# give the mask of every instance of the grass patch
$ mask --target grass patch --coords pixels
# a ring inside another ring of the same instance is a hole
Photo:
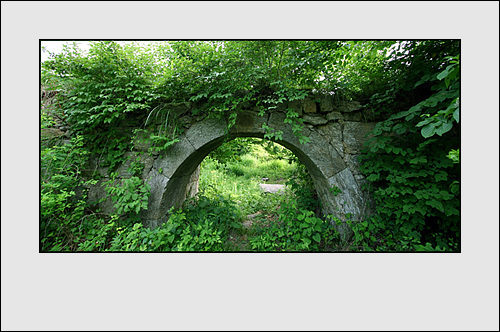
[[[217,169],[222,170],[232,177],[242,177],[248,180],[262,181],[263,178],[268,178],[267,183],[283,183],[295,174],[298,166],[292,153],[286,149],[275,143],[258,139],[248,138],[238,138],[223,145],[214,151],[206,158],[202,164],[202,169]]]

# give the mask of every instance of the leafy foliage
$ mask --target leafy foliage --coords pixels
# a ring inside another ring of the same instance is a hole
[[[336,235],[334,229],[329,222],[315,216],[313,211],[302,210],[298,211],[293,210],[282,210],[280,214],[280,219],[266,226],[258,228],[253,232],[257,233],[250,239],[251,248],[256,251],[325,251],[326,245]]]
[[[46,148],[41,151],[41,189],[40,212],[40,228],[41,250],[46,251],[59,251],[74,250],[79,240],[78,233],[85,218],[86,199],[85,180],[82,176],[82,170],[88,158],[88,152],[83,147],[83,137],[77,136],[66,144]]]
[[[236,208],[233,198],[247,212],[256,207],[272,216],[263,229],[256,229],[250,244],[255,250],[333,250],[338,239],[332,227],[317,216],[318,206],[313,185],[305,170],[299,166],[294,177],[288,174],[290,191],[286,196],[263,199],[252,190],[258,190],[256,183],[241,197],[217,196],[223,169],[226,175],[243,178],[250,176],[251,160],[244,156],[255,146],[251,138],[235,140],[209,155],[214,162],[210,189],[179,211],[171,211],[169,221],[153,230],[141,225],[140,211],[147,208],[149,188],[139,177],[143,168],[139,160],[133,161],[129,171],[132,176],[119,182],[109,181],[106,186],[117,210],[115,215],[105,216],[91,210],[86,201],[86,190],[99,175],[85,173],[90,157],[109,169],[109,176],[128,158],[126,152],[142,138],[152,154],[163,153],[176,143],[184,128],[175,109],[179,105],[188,105],[185,116],[198,118],[210,117],[226,119],[228,129],[234,125],[239,111],[254,108],[262,114],[279,109],[302,144],[310,139],[302,135],[303,121],[289,105],[315,93],[330,94],[335,101],[356,100],[363,104],[365,120],[378,122],[361,163],[375,202],[375,214],[369,219],[349,223],[355,235],[348,247],[358,250],[405,251],[451,251],[459,249],[460,229],[459,196],[460,42],[453,40],[386,41],[180,41],[122,45],[113,41],[92,42],[88,55],[71,44],[42,64],[41,87],[41,127],[46,131],[63,125],[71,128],[64,134],[72,139],[68,142],[43,139],[41,153],[41,219],[40,228],[41,250],[130,251],[225,251],[229,234],[241,231],[242,212]],[[284,171],[283,160],[295,165],[295,159],[265,142],[263,146],[278,159],[269,162],[266,172],[278,174]],[[266,140],[281,140],[284,133],[264,123]]]
[[[453,122],[459,123],[459,68],[458,56],[447,56],[441,59],[443,66],[430,68],[439,72],[432,74],[426,74],[414,85],[417,86],[423,82],[432,83],[431,89],[434,93],[407,110],[392,115],[388,119],[377,124],[373,132],[375,138],[370,143],[368,152],[362,157],[362,169],[370,182],[376,205],[376,214],[368,220],[353,226],[357,242],[378,250],[394,247],[400,250],[408,251],[432,249],[436,251],[445,250],[458,250],[460,235],[460,205],[458,187],[459,167],[447,153],[458,145],[459,128],[453,126]],[[451,60],[452,64],[441,70],[446,63]],[[436,134],[442,138],[431,138]]]
[[[120,220],[122,220],[126,223],[138,222],[140,220],[139,211],[147,209],[148,205],[149,192],[150,188],[149,184],[145,183],[137,176],[133,176],[127,179],[122,179],[118,185],[114,186],[113,183],[115,180],[117,174],[113,172],[111,179],[105,182],[106,187],[105,189],[110,197],[111,195],[117,215],[121,216]]]
[[[330,93],[340,98],[352,98],[380,79],[384,71],[384,50],[390,46],[391,42],[289,41],[216,41],[204,42],[192,41],[160,42],[144,47],[134,44],[124,46],[112,41],[92,42],[88,54],[84,54],[76,45],[67,45],[61,54],[52,54],[50,59],[42,64],[42,77],[45,82],[50,82],[50,89],[59,91],[58,99],[63,120],[68,122],[76,133],[85,137],[85,142],[93,153],[106,156],[105,161],[113,167],[123,161],[123,154],[130,146],[131,130],[147,124],[150,118],[161,118],[159,129],[151,131],[152,151],[157,152],[167,149],[182,131],[176,122],[176,118],[166,106],[170,103],[193,102],[192,114],[227,119],[229,128],[235,124],[237,111],[257,106],[262,112],[284,105],[286,110],[286,122],[292,124],[294,132],[303,143],[309,140],[300,134],[303,125],[296,112],[286,107],[285,103],[304,99],[311,90]],[[267,138],[280,139],[280,133],[268,127]],[[112,145],[112,141],[122,141],[119,146]]]
[[[114,238],[109,249],[111,251],[222,251],[224,242],[230,229],[242,226],[235,222],[235,208],[232,202],[222,199],[215,201],[202,196],[197,200],[187,205],[186,210],[171,211],[169,220],[160,226],[153,229],[144,228],[141,223],[135,223],[133,226],[118,228],[118,234]]]
[[[52,77],[53,84],[60,88],[58,100],[63,110],[64,120],[71,126],[73,131],[84,138],[85,143],[93,154],[105,156],[103,166],[109,165],[111,170],[125,160],[124,154],[131,146],[130,137],[132,132],[127,127],[139,124],[128,114],[132,114],[136,117],[152,107],[159,97],[155,92],[151,77],[144,74],[153,70],[147,66],[146,58],[142,58],[137,54],[132,54],[115,42],[93,42],[87,57],[75,46],[71,47],[67,46],[61,54],[53,55],[51,59],[42,64],[42,77]]]

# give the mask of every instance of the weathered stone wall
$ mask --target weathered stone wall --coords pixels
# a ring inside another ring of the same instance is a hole
[[[345,222],[349,218],[353,220],[363,220],[369,211],[370,201],[368,194],[361,189],[365,179],[359,170],[358,157],[368,132],[373,129],[374,123],[361,122],[363,116],[360,103],[352,102],[334,103],[331,96],[317,96],[300,101],[295,101],[281,106],[263,116],[259,116],[256,110],[247,110],[239,113],[235,126],[227,133],[227,123],[223,120],[191,117],[191,103],[175,104],[175,113],[181,115],[178,120],[186,127],[179,142],[170,147],[164,154],[151,156],[146,153],[148,146],[140,143],[136,144],[131,156],[140,156],[145,165],[142,176],[152,186],[147,210],[141,214],[146,226],[154,227],[167,220],[168,210],[173,206],[180,206],[186,198],[195,194],[198,189],[199,165],[209,152],[221,145],[227,138],[244,137],[256,137],[263,138],[265,133],[261,125],[265,123],[276,130],[283,130],[283,139],[276,141],[292,151],[307,168],[314,182],[318,195],[322,202],[324,215],[333,215],[344,222],[338,229],[345,237],[351,233]],[[285,123],[285,108],[292,108],[297,111],[304,121],[305,126],[303,134],[312,140],[302,145],[293,133],[291,125]],[[95,199],[103,196],[103,189],[97,186],[89,191],[89,199]],[[121,177],[127,177],[127,162],[117,169]],[[99,204],[103,211],[108,212],[112,211],[112,206],[109,201]],[[107,171],[102,168],[104,177]]]

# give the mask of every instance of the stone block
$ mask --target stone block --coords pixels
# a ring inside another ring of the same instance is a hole
[[[278,112],[280,113],[272,113],[269,118],[268,124],[267,125],[272,128],[279,131],[279,130],[283,130],[283,131],[287,129],[285,124],[284,121],[286,119],[286,115],[284,113]]]
[[[108,197],[105,187],[104,182],[109,180],[109,178],[105,178],[94,185],[90,185],[87,198],[87,203],[88,201],[90,207],[94,210],[99,209],[101,213],[109,215],[113,214],[115,212],[114,203],[111,197]],[[118,179],[115,179],[112,184],[114,186],[119,186],[122,180]],[[99,202],[102,198],[107,198],[103,202]]]
[[[287,108],[290,108],[297,112],[299,116],[302,116],[304,112],[303,111],[303,106],[304,108],[303,101],[299,100],[295,100],[287,103]]]
[[[313,131],[309,136],[311,140],[310,142],[305,144],[302,150],[308,157],[315,166],[317,168],[321,171],[322,176],[328,178],[332,176],[340,170],[346,168],[346,166],[341,155],[333,147],[328,141],[324,139],[317,131]]]
[[[142,177],[143,179],[147,179],[147,177],[149,174],[151,170],[155,159],[151,156],[149,154],[145,154],[145,153],[140,155],[141,161],[140,161],[144,166],[142,173]]]
[[[224,121],[216,119],[205,119],[192,125],[186,132],[186,138],[196,150],[200,149],[203,146],[212,141],[220,138],[224,136],[227,125]]]
[[[148,209],[145,211],[143,211],[143,215],[140,216],[146,219],[158,219],[162,217],[163,213],[161,207],[163,203],[163,197],[166,191],[167,185],[170,179],[164,175],[157,172],[156,170],[152,169],[149,175],[149,179],[148,183],[151,189],[150,192],[150,196],[148,200]]]
[[[44,138],[52,138],[59,137],[65,135],[65,131],[64,133],[62,130],[55,128],[42,128],[40,132],[41,132],[41,137]]]
[[[324,138],[341,156],[343,159],[344,153],[344,146],[342,143],[342,126],[338,123],[327,123],[329,124],[319,127],[320,132],[323,134]]]
[[[315,113],[317,112],[316,103],[310,98],[305,98],[304,101],[304,113],[308,114]]]
[[[333,188],[331,196],[329,194],[330,204],[333,208],[333,212],[342,220],[350,219],[351,220],[362,220],[364,217],[364,212],[365,201],[363,193],[349,168],[344,169],[328,179],[329,188]],[[345,216],[349,214],[351,216]]]
[[[366,177],[362,174],[354,174],[354,177],[357,182],[360,189],[363,190],[364,186],[367,182]]]
[[[242,135],[246,134],[250,135],[254,135],[258,133],[264,134],[265,131],[262,127],[263,124],[267,122],[268,115],[263,116],[259,116],[257,112],[251,111],[243,111],[239,112],[236,120],[236,125],[231,128],[230,132],[238,135]]]
[[[305,123],[309,123],[315,126],[325,124],[329,121],[323,116],[318,114],[313,114],[315,115],[305,115],[302,117]]]
[[[153,163],[153,170],[162,174],[167,177],[172,177],[174,173],[179,169],[179,167],[195,150],[193,146],[188,139],[182,136],[180,141],[171,146],[165,153],[164,156],[158,157]],[[197,134],[199,135],[203,135],[203,131]]]
[[[370,123],[348,122],[346,121],[344,124],[343,137],[343,141],[345,145],[346,149],[346,153],[355,154],[359,154],[363,148],[364,143],[372,136],[368,133],[375,127],[376,123]]]
[[[346,113],[343,114],[343,119],[347,121],[350,121],[359,122],[362,120],[362,116],[361,112],[357,111],[354,112]]]
[[[89,165],[87,169],[85,169],[85,176],[92,177],[93,177],[94,174],[98,174],[102,177],[108,177],[109,175],[109,167],[105,167],[101,166],[102,161],[97,158],[93,159],[89,159]]]
[[[200,167],[198,164],[198,166],[191,176],[189,180],[186,191],[186,198],[194,197],[198,192],[199,190],[199,181],[200,171]]]
[[[326,119],[329,121],[334,121],[342,119],[344,119],[344,115],[343,117],[342,113],[336,111],[332,111],[332,112],[326,114]]]
[[[119,178],[129,178],[132,176],[128,171],[129,168],[131,164],[137,157],[137,155],[133,152],[127,152],[123,155],[127,158],[120,166],[118,166],[115,172],[117,172]]]
[[[359,159],[361,155],[355,154],[357,155],[350,154],[346,154],[344,159],[349,168],[354,176],[356,176],[362,174],[360,170],[360,164]]]
[[[144,131],[138,131],[134,140],[133,141],[133,146],[134,150],[141,151],[148,151],[151,145],[151,141],[149,139],[149,133],[148,133]]]
[[[333,103],[333,97],[330,95],[322,95],[324,96],[320,96],[320,112],[323,113],[329,113],[333,111],[334,110]]]
[[[190,111],[192,108],[192,102],[179,102],[177,103],[166,103],[162,105],[160,109],[154,113],[152,115],[148,120],[148,127],[151,126],[156,127],[154,126],[164,125],[166,117],[173,118],[171,117],[179,118]]]
[[[337,111],[344,113],[347,113],[361,110],[362,107],[360,103],[356,101],[345,101],[341,102],[336,105]]]

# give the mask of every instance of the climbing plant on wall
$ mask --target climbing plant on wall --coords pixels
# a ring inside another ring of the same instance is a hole
[[[401,250],[457,250],[459,241],[459,176],[460,42],[455,40],[389,41],[345,41],[260,40],[256,41],[175,41],[125,45],[112,41],[93,41],[87,54],[74,45],[68,44],[60,54],[53,54],[42,64],[41,81],[44,91],[51,94],[51,106],[42,110],[42,127],[47,128],[63,120],[71,129],[68,136],[79,137],[78,148],[91,158],[97,157],[102,166],[108,166],[110,173],[126,160],[127,152],[139,136],[150,143],[150,153],[163,153],[176,142],[183,129],[171,105],[189,104],[190,116],[226,119],[228,129],[235,124],[238,111],[255,108],[261,114],[280,108],[285,114],[285,122],[290,124],[302,144],[309,138],[301,135],[304,125],[297,112],[287,107],[289,102],[300,101],[314,93],[329,94],[334,101],[356,100],[362,103],[365,120],[379,122],[373,133],[374,138],[362,158],[362,165],[376,203],[376,213],[372,218],[353,225],[356,241],[373,251],[394,248]],[[49,190],[51,181],[59,178],[51,175],[44,185],[45,204],[58,197],[62,199],[61,192]],[[265,139],[280,139],[282,133],[265,123]],[[136,182],[133,187],[145,198],[144,184]],[[48,167],[49,158],[42,158],[42,167]],[[127,195],[124,190],[110,190],[115,194]],[[56,149],[47,151],[46,156],[56,153]],[[126,202],[118,197],[115,202]]]
[[[159,112],[169,112],[162,105],[173,102],[195,102],[192,115],[202,114],[212,117],[227,118],[229,127],[234,125],[237,112],[247,107],[258,106],[264,111],[290,101],[303,99],[312,91],[327,92],[339,98],[352,98],[358,96],[385,77],[384,64],[384,52],[394,42],[356,41],[189,41],[160,42],[145,46],[131,44],[124,46],[112,41],[93,42],[87,55],[75,46],[68,45],[61,54],[55,54],[42,64],[42,76],[53,75],[61,88],[60,100],[68,121],[75,131],[87,137],[88,143],[94,143],[95,147],[103,147],[110,138],[117,138],[130,121],[136,126],[155,110]],[[297,127],[296,134],[300,135],[301,124],[292,110],[288,110],[287,119]]]

